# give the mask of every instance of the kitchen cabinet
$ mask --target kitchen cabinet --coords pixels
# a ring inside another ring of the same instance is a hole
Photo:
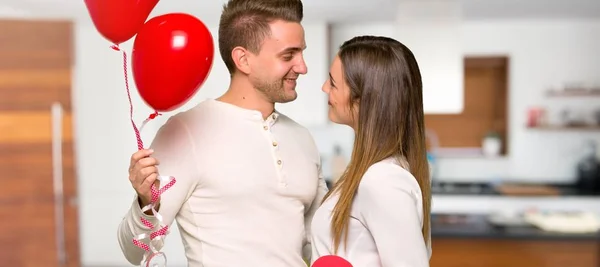
[[[529,239],[491,238],[478,239],[470,238],[433,238],[433,253],[429,266],[436,267],[551,267],[595,267],[600,266],[600,241],[591,239],[573,239],[569,240],[563,239]]]
[[[600,266],[600,235],[596,233],[571,234],[547,232],[530,226],[494,226],[488,223],[485,215],[436,214],[432,216],[432,247],[433,253],[430,263],[432,267],[583,267],[595,267]]]

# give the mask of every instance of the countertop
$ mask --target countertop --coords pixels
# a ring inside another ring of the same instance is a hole
[[[545,240],[557,240],[561,241],[572,240],[590,241],[597,240],[600,242],[600,233],[574,234],[547,232],[532,226],[499,226],[492,224],[488,221],[487,216],[483,214],[433,214],[431,220],[432,234],[432,238],[466,238],[497,239]]]
[[[437,195],[469,195],[478,196],[503,196],[503,194],[497,190],[496,186],[490,183],[463,183],[443,182],[440,182],[432,184],[432,194]],[[558,190],[560,196],[564,196],[575,197],[579,196],[584,197],[600,197],[600,192],[590,192],[580,189],[576,186],[571,184],[541,184],[539,185],[549,186]],[[539,197],[544,195],[535,195]]]
[[[438,182],[432,184],[432,195],[443,195],[450,196],[454,195],[471,196],[505,196],[497,190],[496,186],[490,183],[469,183],[447,182]],[[600,192],[590,192],[579,189],[578,187],[572,184],[541,184],[541,185],[554,187],[560,192],[558,196],[564,196],[575,197],[579,196],[584,197],[596,197],[600,198]],[[327,185],[331,190],[332,184],[330,179],[325,179]]]
[[[460,238],[503,239],[540,240],[575,240],[590,241],[597,240],[600,244],[600,233],[574,234],[559,233],[543,231],[533,226],[500,226],[490,223],[486,214],[452,214],[434,213],[431,218],[432,234],[432,238]],[[480,183],[438,183],[432,186],[432,195],[483,196],[505,196],[496,190],[494,186],[490,184]],[[553,184],[560,192],[559,196],[565,196],[598,197],[600,200],[600,194],[587,192],[578,189],[573,185],[567,185]],[[327,185],[331,188],[329,181]]]

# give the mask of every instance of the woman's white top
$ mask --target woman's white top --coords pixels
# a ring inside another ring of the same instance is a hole
[[[431,246],[427,246],[422,234],[423,216],[421,190],[415,178],[408,170],[406,162],[399,162],[393,159],[386,159],[371,166],[364,175],[354,199],[349,224],[349,233],[346,248],[342,242],[337,254],[347,260],[355,267],[428,267],[431,254]],[[333,239],[331,228],[331,215],[338,198],[337,194],[325,201],[315,213],[312,223],[312,263],[322,256],[334,254]]]

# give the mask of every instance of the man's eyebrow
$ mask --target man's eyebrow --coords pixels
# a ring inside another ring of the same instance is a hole
[[[284,54],[292,52],[300,52],[306,49],[306,46],[302,47],[290,47],[286,48],[281,52],[278,54]]]

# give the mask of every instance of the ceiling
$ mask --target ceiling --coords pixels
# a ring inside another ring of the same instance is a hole
[[[589,18],[600,19],[600,0],[461,0],[464,20],[472,20],[530,18]],[[305,21],[352,22],[377,21],[391,21],[395,19],[398,3],[405,0],[303,0],[305,8]],[[0,7],[0,17],[19,17],[72,19],[90,21],[82,0],[1,0]],[[216,23],[222,7],[226,0],[160,0],[151,16],[172,12],[184,12],[193,14],[209,24]],[[455,1],[453,0],[416,0],[420,1]]]

